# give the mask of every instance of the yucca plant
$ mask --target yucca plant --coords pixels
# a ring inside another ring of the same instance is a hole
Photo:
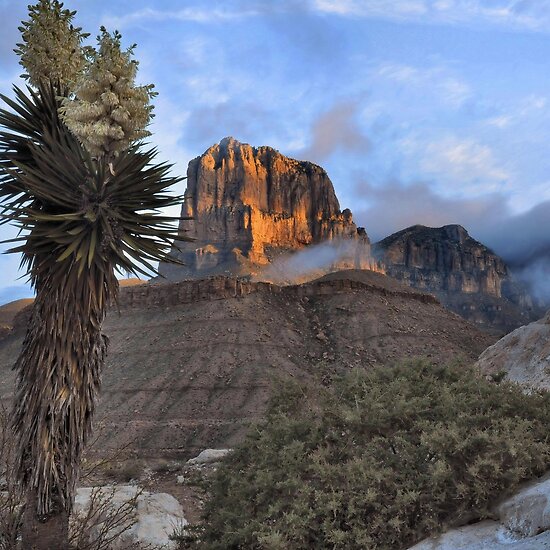
[[[138,274],[156,271],[152,263],[167,259],[172,240],[177,236],[173,218],[161,214],[164,208],[177,204],[180,199],[167,192],[180,179],[169,176],[170,165],[154,163],[156,150],[143,151],[135,141],[149,134],[146,129],[151,117],[153,85],[135,86],[137,62],[132,58],[134,47],[122,52],[120,33],[101,32],[98,51],[82,44],[87,35],[73,25],[74,13],[57,0],[40,0],[29,8],[29,21],[21,23],[22,41],[16,49],[30,85],[26,90],[14,88],[15,99],[0,96],[6,108],[0,110],[0,197],[3,222],[13,221],[21,230],[11,251],[22,254],[22,265],[37,293],[21,353],[16,362],[18,380],[12,419],[16,437],[17,474],[27,498],[22,536],[24,549],[65,549],[68,545],[68,523],[82,450],[89,435],[107,347],[107,337],[102,334],[102,325],[108,306],[115,302],[119,291],[115,271]],[[107,102],[89,103],[92,91]]]
[[[135,145],[113,157],[92,157],[60,119],[59,110],[62,100],[58,86],[41,83],[24,91],[15,87],[15,100],[0,96],[8,108],[0,110],[0,198],[3,204],[4,221],[13,221],[21,232],[12,251],[22,254],[22,263],[37,294],[22,350],[16,364],[18,379],[13,419],[16,435],[18,476],[27,495],[23,537],[24,548],[66,548],[68,520],[83,447],[90,431],[107,344],[101,328],[108,307],[118,295],[117,269],[136,274],[154,271],[153,262],[166,258],[176,233],[173,218],[162,215],[161,210],[178,203],[180,199],[167,192],[180,179],[169,176],[169,164],[153,164],[156,150],[142,151]]]

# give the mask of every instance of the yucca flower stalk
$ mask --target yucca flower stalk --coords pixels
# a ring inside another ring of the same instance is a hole
[[[71,88],[87,66],[87,58],[93,53],[93,49],[81,44],[90,34],[83,33],[81,28],[72,25],[76,12],[64,8],[64,4],[56,0],[39,0],[36,5],[28,5],[29,19],[22,22],[19,28],[22,40],[13,51],[20,56],[20,65],[27,71],[21,76],[34,86],[52,83],[66,89]]]
[[[149,102],[157,95],[152,84],[140,86],[134,84],[139,63],[133,57],[136,44],[123,51],[121,41],[122,37],[119,32],[110,33],[102,26],[101,33],[97,38],[98,49],[91,48],[87,55],[89,62],[87,68],[76,81],[70,97],[65,98],[61,109],[63,120],[72,132],[92,155],[111,159],[129,147],[132,143],[151,135],[146,128],[153,116],[153,105]]]
[[[92,157],[60,119],[60,100],[56,86],[40,84],[36,89],[15,89],[15,100],[0,96],[8,109],[0,109],[0,197],[4,221],[12,221],[21,229],[12,252],[22,253],[22,263],[37,294],[23,347],[16,364],[18,379],[13,418],[17,444],[18,476],[27,494],[23,537],[25,548],[66,548],[68,520],[82,451],[90,431],[107,344],[101,328],[108,307],[118,296],[117,270],[138,274],[155,271],[153,262],[167,259],[172,241],[177,235],[172,218],[161,214],[162,209],[179,203],[180,199],[167,192],[179,179],[168,175],[170,166],[153,164],[156,150],[142,151],[135,145],[109,159]]]

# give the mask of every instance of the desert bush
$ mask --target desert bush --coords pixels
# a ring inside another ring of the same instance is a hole
[[[403,549],[428,535],[471,519],[488,517],[491,502],[515,489],[521,481],[541,474],[548,468],[550,455],[550,394],[525,395],[520,388],[506,382],[495,384],[478,376],[471,368],[457,366],[441,367],[421,362],[389,368],[355,371],[340,378],[329,388],[288,383],[271,404],[265,421],[253,429],[246,440],[228,456],[212,480],[202,526],[195,537],[194,547],[216,549]]]
[[[81,514],[73,513],[71,517],[69,543],[72,550],[108,550],[128,531],[135,525],[134,514],[142,491],[137,491],[134,497],[118,502],[115,497],[116,488],[93,487],[91,491],[89,505]],[[125,546],[123,550],[140,550],[145,547],[130,543]]]

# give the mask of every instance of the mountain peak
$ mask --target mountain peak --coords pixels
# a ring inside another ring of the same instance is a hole
[[[190,218],[180,223],[180,235],[194,238],[193,243],[179,242],[172,252],[186,265],[176,266],[161,264],[160,273],[171,280],[195,278],[221,273],[227,275],[254,275],[279,257],[318,243],[345,240],[355,245],[342,247],[336,255],[336,263],[328,261],[327,269],[338,268],[366,268],[375,266],[370,251],[370,243],[365,231],[357,228],[348,209],[341,211],[332,183],[323,168],[308,162],[292,159],[269,147],[253,147],[228,136],[189,163],[187,188],[181,217]]]

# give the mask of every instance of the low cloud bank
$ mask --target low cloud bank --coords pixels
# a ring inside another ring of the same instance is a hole
[[[517,278],[527,283],[532,290],[532,294],[538,302],[550,307],[550,256],[540,258],[523,268],[513,270]]]
[[[361,267],[367,267],[369,247],[366,243],[360,240],[344,239],[338,239],[310,246],[297,252],[286,254],[277,258],[269,265],[264,268],[255,278],[256,280],[267,281],[280,285],[296,284],[319,277],[334,269],[351,269]],[[357,262],[359,258],[363,258],[363,265],[359,266]]]

